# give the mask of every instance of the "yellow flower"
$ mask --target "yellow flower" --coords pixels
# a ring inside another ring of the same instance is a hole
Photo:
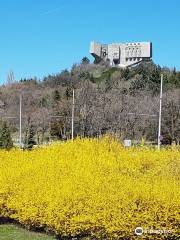
[[[126,149],[116,140],[108,136],[101,139],[77,139],[73,142],[69,141],[65,143],[56,143],[47,147],[38,148],[30,152],[14,149],[11,151],[0,151],[0,212],[1,216],[13,218],[17,220],[28,227],[43,227],[63,236],[76,236],[86,234],[93,236],[97,239],[118,239],[122,238],[137,239],[134,233],[135,228],[138,226],[148,229],[166,230],[173,231],[174,236],[178,236],[178,227],[180,222],[180,218],[178,213],[180,208],[179,204],[180,194],[179,188],[180,164],[180,153],[177,147],[166,149],[158,150],[150,148],[132,148]],[[154,235],[148,235],[148,239],[154,239]]]

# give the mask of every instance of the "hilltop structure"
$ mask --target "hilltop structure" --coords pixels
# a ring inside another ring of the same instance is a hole
[[[110,66],[127,67],[133,66],[138,64],[143,61],[151,61],[152,55],[152,43],[150,42],[145,42],[125,43],[101,44],[93,41],[90,45],[90,52],[95,59],[95,62],[105,61],[109,62]]]

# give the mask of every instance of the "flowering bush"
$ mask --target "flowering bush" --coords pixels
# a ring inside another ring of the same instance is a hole
[[[0,151],[0,216],[5,217],[12,218],[29,227],[41,227],[53,231],[57,234],[63,236],[86,236],[97,239],[137,239],[135,232],[135,227],[141,227],[147,229],[167,230],[171,232],[168,236],[178,236],[178,228],[180,221],[178,212],[180,208],[179,203],[180,196],[179,185],[178,187],[180,172],[179,166],[180,154],[177,148],[159,150],[146,148],[132,148],[126,149],[117,142],[109,137],[105,137],[101,139],[78,139],[73,142],[69,141],[65,143],[57,143],[51,146],[39,148],[29,152],[17,150],[5,151]],[[144,237],[149,237],[146,239],[166,239],[166,234],[152,234],[144,233]]]

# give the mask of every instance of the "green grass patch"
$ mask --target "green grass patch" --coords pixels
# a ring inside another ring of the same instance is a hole
[[[45,234],[29,231],[25,229],[21,228],[18,226],[11,224],[2,224],[4,225],[0,225],[0,240],[53,240],[56,238],[49,236],[48,236]]]
[[[103,73],[99,76],[94,78],[94,79],[96,83],[100,83],[104,81],[108,78],[112,76],[111,75],[115,72],[120,70],[119,69],[115,67],[110,68],[109,70],[102,72]]]

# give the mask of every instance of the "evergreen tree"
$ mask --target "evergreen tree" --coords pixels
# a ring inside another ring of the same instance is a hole
[[[109,71],[108,73],[105,81],[105,92],[106,92],[112,89],[113,86],[112,85],[111,75]]]
[[[89,64],[90,62],[90,61],[87,57],[83,57],[81,63],[84,64]]]
[[[68,86],[65,91],[65,96],[68,101],[70,97],[71,99],[72,95],[72,88]]]
[[[95,83],[95,79],[93,75],[94,74],[90,74],[89,80],[93,83]]]
[[[64,124],[62,120],[57,120],[59,121],[55,121],[51,122],[50,129],[50,133],[51,137],[59,139],[62,139],[63,138],[63,134]]]
[[[1,121],[0,124],[0,148],[3,149],[9,149],[13,147],[13,142],[11,137],[11,133],[9,128],[6,122],[5,121]]]
[[[52,94],[53,100],[56,102],[61,100],[61,98],[60,94],[58,90],[54,90]]]
[[[30,125],[26,130],[25,135],[24,148],[30,150],[31,150],[36,143],[36,142],[34,138],[35,138],[35,132],[34,128],[32,124],[30,124]]]

